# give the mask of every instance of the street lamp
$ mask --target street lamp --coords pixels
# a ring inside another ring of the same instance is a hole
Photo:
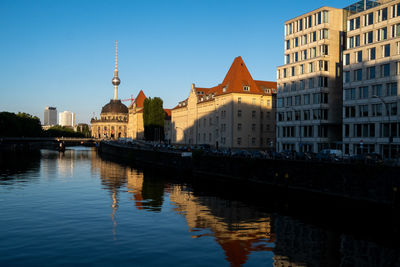
[[[296,112],[299,112],[299,152],[301,152],[302,145],[301,132],[301,111],[299,110],[297,110],[292,107],[288,107],[290,106],[286,107],[286,109],[289,109],[294,111],[294,120],[296,117]]]
[[[388,126],[389,134],[389,159],[391,159],[391,149],[392,137],[391,132],[392,134],[391,127],[391,119],[390,115],[391,111],[388,109],[388,105],[387,104],[382,97],[381,97],[377,95],[373,95],[372,98],[377,98],[384,104],[386,112],[387,112],[388,116],[388,120],[389,128]],[[382,152],[383,154],[383,151]]]

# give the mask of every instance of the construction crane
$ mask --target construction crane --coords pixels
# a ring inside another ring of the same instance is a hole
[[[131,105],[132,105],[135,99],[134,100],[133,95],[130,95],[132,96],[128,99],[121,99],[121,101],[131,101]]]

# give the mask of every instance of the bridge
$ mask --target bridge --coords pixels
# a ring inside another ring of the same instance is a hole
[[[47,147],[57,145],[62,142],[66,146],[94,146],[102,139],[91,138],[87,138],[65,137],[0,137],[0,147],[6,147],[11,145],[15,146],[42,147]]]

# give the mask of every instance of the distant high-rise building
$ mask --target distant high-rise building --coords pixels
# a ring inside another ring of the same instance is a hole
[[[46,106],[44,110],[44,124],[42,125],[57,125],[57,111],[56,107],[52,107]]]
[[[62,126],[67,126],[74,127],[75,123],[75,113],[68,111],[64,111],[59,114],[59,124]]]

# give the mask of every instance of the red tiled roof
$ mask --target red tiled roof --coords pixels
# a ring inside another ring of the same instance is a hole
[[[277,84],[276,82],[254,80],[248,70],[242,58],[240,56],[235,58],[231,66],[222,83],[214,87],[209,88],[205,88],[195,87],[196,92],[199,100],[202,99],[201,102],[209,101],[215,99],[211,97],[208,98],[205,96],[213,94],[215,96],[231,93],[259,94],[267,95],[276,94]],[[250,87],[249,91],[244,91],[244,86],[248,86]],[[186,107],[182,105],[181,106],[177,105],[174,109]],[[273,89],[269,91],[265,89]],[[187,101],[187,99],[181,102]]]
[[[165,112],[167,116],[171,116],[171,109],[164,109],[164,113]]]
[[[135,99],[136,107],[143,107],[144,99],[145,101],[146,97],[142,90],[140,90],[140,91],[136,98]]]

